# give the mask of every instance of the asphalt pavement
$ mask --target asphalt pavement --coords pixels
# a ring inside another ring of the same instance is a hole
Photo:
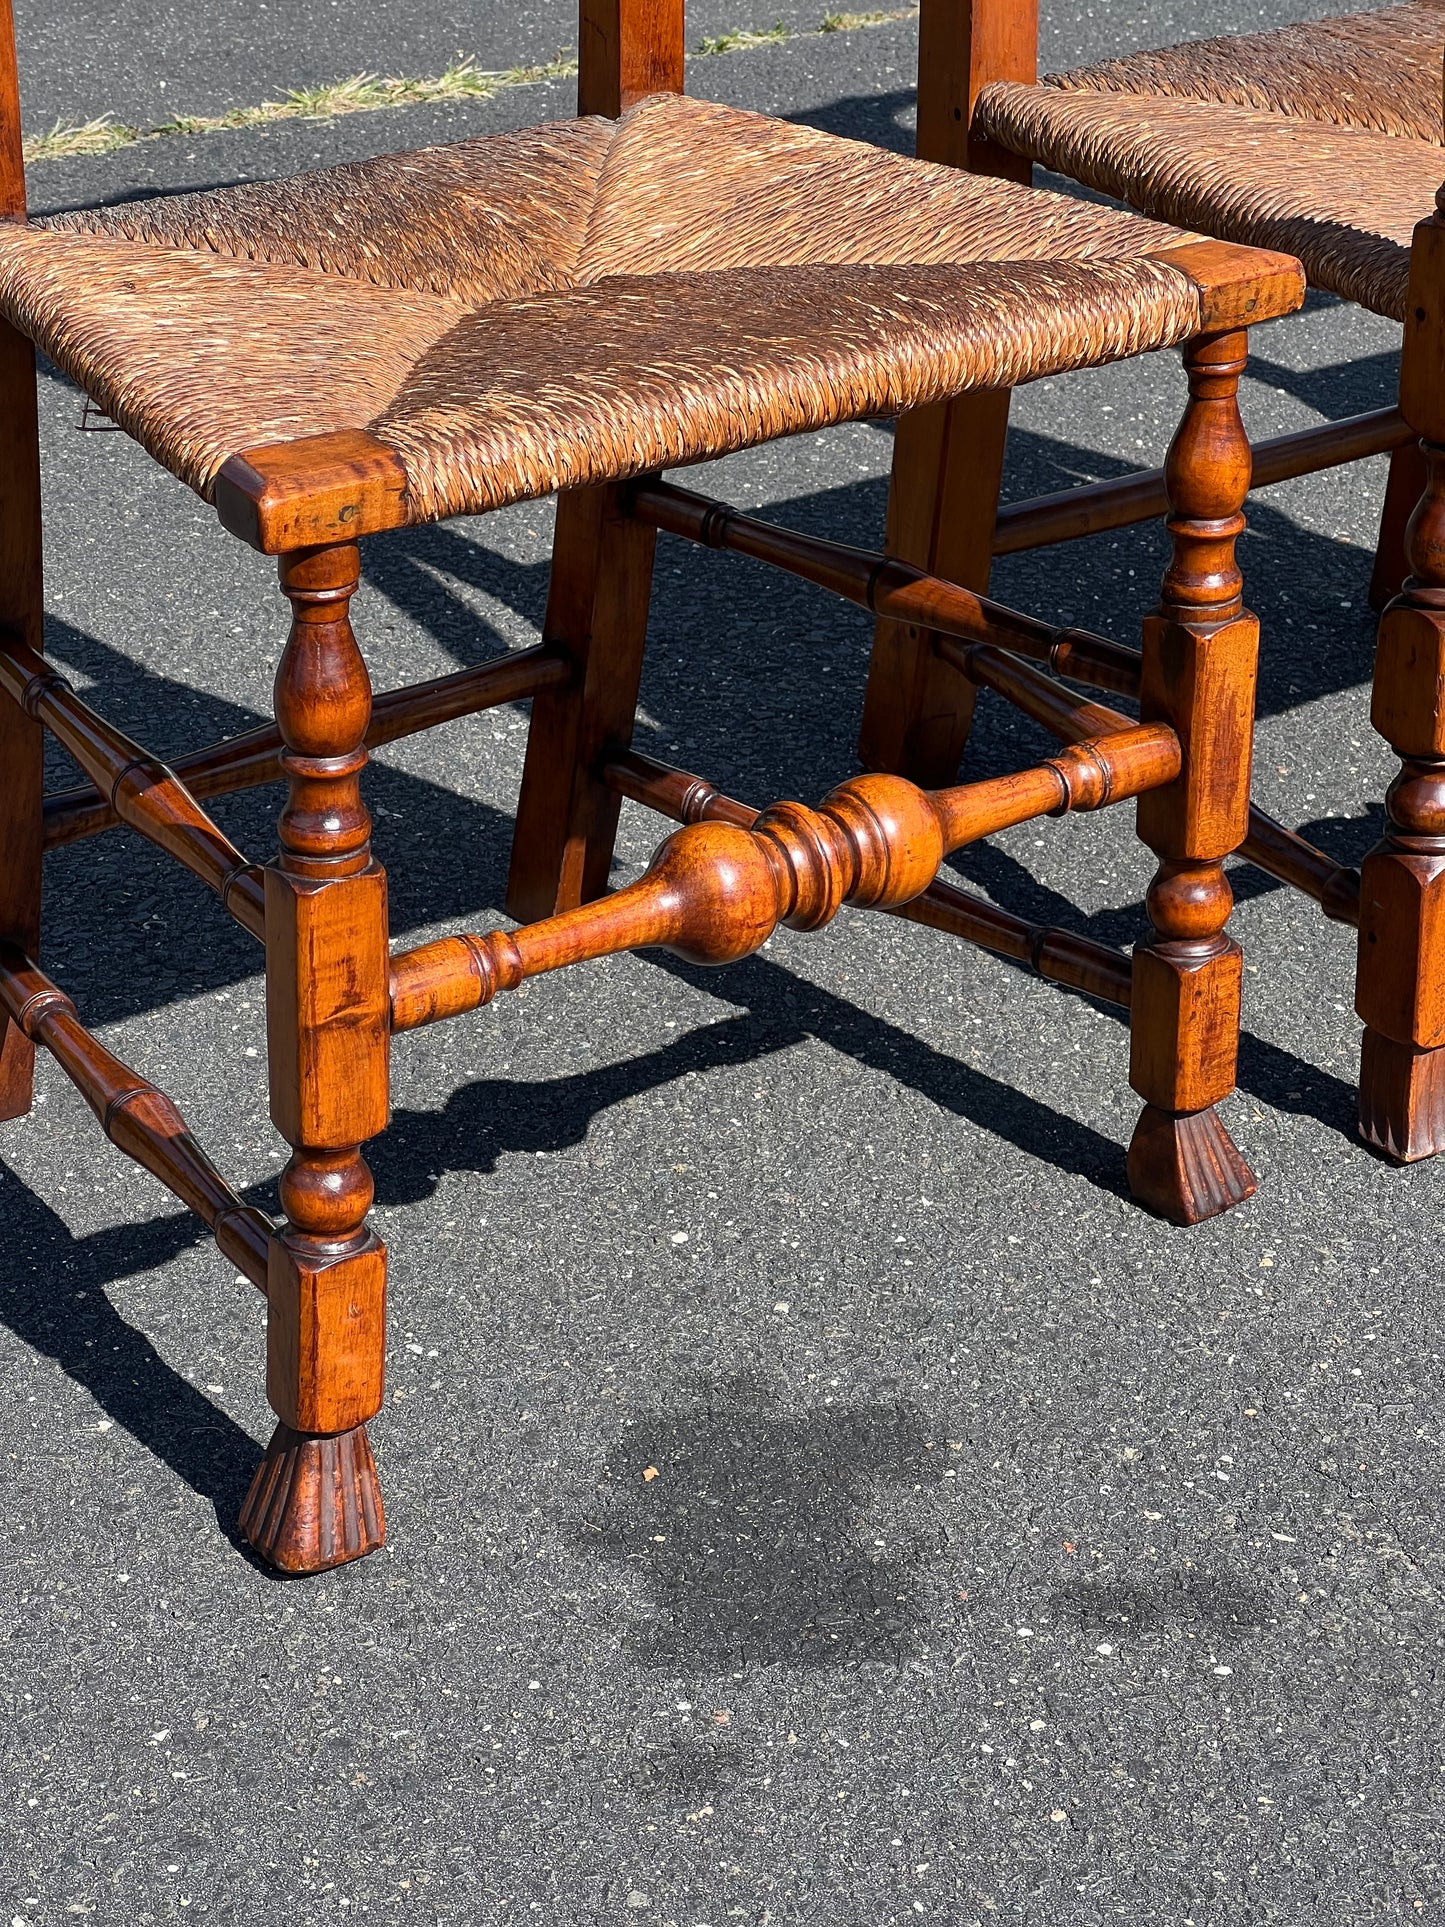
[[[384,1553],[317,1580],[283,1582],[249,1557],[232,1523],[271,1420],[263,1396],[263,1307],[162,1189],[115,1154],[48,1062],[33,1116],[0,1127],[0,1705],[0,1923],[229,1921],[798,1927],[1393,1922],[1444,1909],[1438,1276],[1445,1172],[1383,1164],[1353,1138],[1352,940],[1301,899],[1240,867],[1235,930],[1247,948],[1246,1040],[1228,1122],[1261,1179],[1251,1204],[1187,1232],[1145,1218],[1125,1196],[1127,1031],[1116,1015],[928,931],[852,914],[719,973],[649,954],[575,969],[396,1048],[393,1129],[370,1148],[393,1279],[387,1408],[372,1426],[392,1531]],[[49,647],[110,717],[168,754],[264,716],[284,622],[272,572],[122,435],[82,433],[77,391],[43,375]],[[284,1150],[265,1117],[263,995],[255,948],[187,878],[125,833],[56,854],[48,870],[47,963],[112,1049],[169,1089],[230,1178],[269,1207]],[[60,119],[213,111],[354,71],[432,73],[460,50],[508,67],[569,43],[567,11],[304,5],[127,6],[18,2],[34,129]],[[870,632],[862,614],[747,563],[663,542],[638,741],[747,798],[816,797],[849,772]],[[1241,552],[1265,639],[1255,794],[1351,861],[1377,837],[1391,760],[1368,726],[1368,572],[1382,476],[1378,462],[1263,491]],[[526,713],[510,708],[381,751],[368,782],[400,940],[497,919]],[[378,688],[434,674],[536,639],[552,516],[546,504],[371,542],[356,620]],[[37,209],[251,177],[569,112],[569,82],[472,102],[162,141],[32,170]],[[906,148],[912,111],[914,28],[901,22],[694,60],[693,90]],[[1160,357],[1037,386],[1018,397],[1006,485],[1015,497],[1158,460],[1182,400],[1177,360]],[[1152,866],[1119,811],[1011,832],[961,860],[962,875],[1009,907],[1127,945]],[[1387,402],[1397,375],[1394,328],[1323,301],[1257,333],[1245,409],[1261,434]],[[867,424],[729,459],[701,485],[811,531],[879,542],[891,435]],[[1023,607],[1130,639],[1154,591],[1164,543],[1151,527],[1000,564],[996,591]],[[1325,10],[1176,0],[1052,19],[1049,61]],[[981,777],[1033,759],[1043,740],[985,698],[965,769]],[[256,855],[272,847],[275,790],[218,804],[227,832]],[[718,0],[688,33],[813,18],[805,9]],[[636,874],[661,831],[629,807],[617,875]]]

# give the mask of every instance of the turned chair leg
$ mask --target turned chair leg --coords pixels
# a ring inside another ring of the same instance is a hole
[[[1375,671],[1371,722],[1402,759],[1402,769],[1386,795],[1386,834],[1361,865],[1356,1008],[1366,1027],[1362,1042],[1359,1118],[1364,1139],[1400,1162],[1425,1158],[1445,1147],[1445,702],[1441,694],[1445,668],[1445,446],[1424,443],[1424,491],[1408,529],[1409,580],[1381,617]]]
[[[977,392],[905,415],[897,424],[888,511],[886,553],[979,593],[987,591],[1007,434],[1010,390]],[[859,739],[859,756],[864,768],[903,775],[925,788],[954,783],[971,723],[977,688],[935,653],[935,633],[916,625],[883,619],[876,626]]]
[[[604,484],[559,495],[544,637],[569,658],[573,674],[567,683],[539,692],[534,702],[514,832],[506,908],[515,919],[528,923],[595,899],[606,891],[621,800],[601,779],[599,764],[604,752],[630,745],[641,676],[657,531],[628,515],[624,487]]]
[[[1402,760],[1402,770],[1388,792],[1385,836],[1362,863],[1355,1010],[1364,1022],[1359,1095],[1359,1128],[1365,1140],[1400,1162],[1424,1158],[1445,1147],[1445,699],[1445,362],[1445,193],[1437,193],[1437,210],[1414,230],[1401,364],[1400,408],[1420,438],[1421,494],[1407,527],[1405,546],[1410,573],[1399,596],[1386,608],[1379,626],[1371,716],[1373,724]]]
[[[1407,527],[1426,486],[1426,472],[1419,442],[1412,440],[1392,450],[1369,594],[1370,607],[1379,613],[1402,589],[1410,569],[1407,553]]]
[[[275,706],[290,794],[279,824],[280,855],[266,873],[267,1022],[272,1120],[293,1151],[280,1183],[287,1224],[271,1242],[268,1276],[267,1394],[280,1421],[243,1506],[239,1528],[266,1560],[285,1570],[311,1573],[362,1555],[383,1543],[384,1517],[366,1426],[383,1399],[386,1253],[366,1222],[374,1187],[359,1146],[385,1127],[388,1117],[388,936],[385,874],[369,854],[370,820],[359,793],[372,691],[347,613],[360,573],[357,547],[337,544],[281,557],[281,582],[295,616],[275,683]]]
[[[1166,463],[1173,551],[1159,606],[1144,626],[1140,716],[1173,724],[1184,749],[1184,766],[1176,782],[1140,797],[1138,834],[1161,860],[1147,900],[1154,938],[1134,951],[1130,1082],[1146,1103],[1127,1156],[1131,1190],[1138,1201],[1172,1222],[1188,1225],[1216,1214],[1254,1193],[1255,1179],[1213,1107],[1235,1087],[1242,953],[1225,931],[1233,896],[1221,860],[1242,842],[1247,831],[1258,624],[1242,606],[1242,583],[1234,553],[1250,476],[1250,450],[1235,402],[1248,339],[1238,331],[1198,339],[1184,351],[1191,397]]]
[[[40,487],[34,351],[28,340],[0,320],[0,623],[38,652],[43,642]],[[39,956],[43,822],[43,729],[10,696],[0,693],[0,937],[34,959]],[[0,1120],[24,1116],[32,1105],[33,1045],[16,1026],[0,1013]]]

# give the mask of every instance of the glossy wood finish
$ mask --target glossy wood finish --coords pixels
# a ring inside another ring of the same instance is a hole
[[[49,729],[88,775],[117,817],[185,866],[216,893],[234,918],[259,938],[264,936],[264,898],[259,865],[251,864],[208,817],[170,770],[147,754],[82,702],[66,679],[27,644],[0,640],[0,688],[24,713]]]
[[[599,896],[607,886],[618,813],[618,797],[598,778],[597,764],[604,747],[630,742],[641,674],[656,536],[653,528],[630,515],[625,487],[610,485],[560,495],[543,638],[571,667],[569,683],[541,692],[534,703],[512,849],[507,898],[509,915],[530,922]]]
[[[938,653],[979,684],[994,689],[1065,743],[1131,726],[1132,719],[1103,705],[1075,700],[1047,679],[988,645],[965,645],[945,637],[938,643]],[[1359,915],[1359,871],[1343,865],[1251,804],[1248,814],[1248,832],[1237,853],[1264,871],[1316,900],[1330,919],[1356,925]]]
[[[1298,311],[1306,295],[1305,273],[1295,256],[1212,239],[1200,239],[1170,248],[1151,257],[1184,274],[1192,283],[1199,298],[1201,335],[1242,328]]]
[[[1401,410],[1420,439],[1425,488],[1409,522],[1405,542],[1410,576],[1381,616],[1370,719],[1402,761],[1399,774],[1386,794],[1386,834],[1362,863],[1356,1008],[1366,1027],[1362,1042],[1359,1119],[1363,1138],[1398,1162],[1413,1161],[1445,1149],[1445,192],[1442,187],[1435,212],[1415,230],[1401,367]]]
[[[346,430],[246,450],[232,457],[221,469],[213,494],[221,525],[261,552],[279,555],[308,546],[358,540],[362,536],[403,526],[409,519],[406,471],[399,456],[388,446],[363,431]]]
[[[1427,478],[1417,433],[1401,417],[1403,440],[1392,452],[1369,591],[1370,606],[1379,613],[1403,588],[1410,571],[1407,550],[1408,523],[1425,491]]]
[[[1359,923],[1360,872],[1343,864],[1253,806],[1249,813],[1249,831],[1237,854],[1316,901],[1329,919],[1352,926]]]
[[[661,944],[694,961],[719,964],[754,952],[780,923],[816,930],[847,904],[915,920],[993,950],[1064,986],[1133,1007],[1135,1082],[1148,1100],[1129,1161],[1139,1195],[1186,1220],[1247,1195],[1250,1179],[1210,1108],[1232,1074],[1238,981],[1219,859],[1243,836],[1253,629],[1239,609],[1232,547],[1242,489],[1232,339],[1195,352],[1191,409],[1167,467],[1175,551],[1162,610],[1139,652],[1007,610],[984,597],[1008,397],[978,394],[901,422],[886,557],[781,531],[656,481],[572,491],[561,500],[542,648],[374,701],[348,613],[358,579],[357,538],[410,520],[405,464],[380,439],[356,430],[242,450],[224,466],[215,494],[223,526],[279,560],[294,619],[275,683],[276,724],[164,767],[96,716],[39,656],[38,487],[34,480],[34,369],[0,337],[0,507],[0,995],[8,1091],[23,1101],[31,1042],[50,1047],[119,1146],[172,1186],[268,1297],[267,1390],[279,1423],[242,1509],[241,1530],[266,1558],[288,1572],[317,1572],[379,1546],[386,1527],[366,1425],[383,1399],[386,1254],[367,1223],[373,1188],[361,1146],[387,1123],[390,1034],[476,1008],[530,976],[635,947]],[[51,801],[49,841],[56,846],[125,820],[217,888],[265,942],[271,1117],[292,1151],[280,1184],[286,1224],[276,1228],[225,1185],[166,1098],[104,1051],[33,958],[41,839],[38,754],[42,722],[77,756],[91,781]],[[766,559],[870,608],[881,623],[864,731],[880,759],[929,775],[929,790],[886,770],[845,781],[815,809],[784,801],[760,812],[630,750],[657,527]],[[523,929],[454,936],[389,958],[385,877],[372,858],[360,783],[368,745],[526,695],[535,698],[508,900]],[[945,853],[1009,826],[1139,797],[1144,836],[1163,859],[1150,899],[1157,939],[1132,961],[1074,934],[1028,923],[936,876]],[[1023,166],[972,141],[970,105],[983,80],[1029,72],[1035,28],[1031,0],[931,0],[924,15],[919,149],[943,161],[1020,174]],[[582,0],[582,109],[612,115],[643,94],[683,86],[681,0]],[[969,785],[952,781],[976,687],[987,686],[1059,735],[1066,747],[1034,767]],[[197,799],[281,776],[289,789],[265,885],[204,814]],[[1289,273],[1261,277],[1258,258],[1200,243],[1176,253],[1220,324],[1269,311]],[[640,881],[605,894],[621,797],[645,800],[681,822]],[[1265,856],[1342,909],[1349,893],[1321,856],[1282,831],[1262,838]],[[1053,683],[1030,664],[1143,701],[1139,722]],[[0,140],[18,152],[18,123],[0,66]],[[0,215],[20,176],[0,154]]]
[[[1115,1005],[1127,1007],[1132,996],[1132,972],[1129,958],[1075,932],[1029,922],[955,885],[938,880],[922,897],[897,908],[892,914],[947,933],[1020,964],[1044,980]]]
[[[739,960],[760,948],[780,922],[808,931],[829,923],[842,905],[890,909],[923,895],[944,856],[972,841],[1044,815],[1092,809],[1174,782],[1181,768],[1179,740],[1167,724],[1143,724],[1067,748],[1033,769],[928,793],[901,778],[880,774],[856,777],[834,789],[816,811],[789,801],[770,806],[747,829],[726,821],[696,821],[664,842],[643,878],[615,893],[513,931],[447,938],[392,958],[391,1026],[399,1032],[474,1009],[532,976],[630,949],[660,946],[692,962],[716,965]]]
[[[0,319],[0,630],[15,634],[36,651],[43,647],[43,594],[41,558],[41,506],[34,351],[29,341]],[[41,726],[6,695],[0,693],[0,939],[35,957],[40,946],[43,763]],[[11,0],[0,0],[0,220],[24,221],[27,212]],[[31,1109],[34,1045],[12,1022],[0,1015],[0,1120],[18,1117]]]
[[[990,688],[1067,743],[1132,727],[1133,719],[1076,695],[1027,664],[988,644],[961,644],[945,636],[937,645],[937,654],[979,686]]]
[[[976,99],[982,88],[995,81],[1031,82],[1037,75],[1038,0],[926,0],[920,9],[919,35],[918,110],[916,152],[920,158],[1027,183],[1032,171],[1028,162],[980,137],[972,126]]]
[[[1400,772],[1386,794],[1386,834],[1361,864],[1356,1010],[1364,1023],[1360,1084],[1360,1130],[1366,1140],[1397,1161],[1414,1161],[1445,1147],[1445,736],[1445,444],[1426,443],[1427,490],[1410,523],[1407,543],[1412,575],[1380,620],[1371,721],[1402,759]]]
[[[1089,484],[1005,506],[998,511],[993,546],[994,556],[1022,552],[1150,520],[1167,514],[1169,496],[1163,468],[1118,479]],[[1386,514],[1396,496],[1396,464],[1413,437],[1398,409],[1391,407],[1270,438],[1253,444],[1252,489],[1395,450]],[[1411,489],[1408,477],[1399,534],[1403,556],[1403,524],[1421,493],[1423,470]]]
[[[1007,392],[984,391],[902,416],[896,426],[885,541],[889,556],[980,593],[988,588],[995,514],[1002,477],[1010,396]],[[939,633],[917,620],[886,616],[877,623],[858,744],[859,759],[866,768],[901,774],[927,786],[953,781],[969,734],[974,698],[970,685],[942,671],[933,647]]]
[[[365,739],[367,749],[504,704],[529,699],[540,690],[567,683],[571,672],[565,660],[541,644],[495,660],[375,697]],[[282,780],[280,732],[274,725],[266,725],[176,758],[169,769],[194,798],[222,795]],[[122,819],[91,784],[46,795],[44,811],[44,847],[49,851],[117,826]]]
[[[1184,352],[1191,398],[1167,461],[1172,551],[1157,612],[1145,621],[1140,716],[1170,723],[1178,732],[1185,759],[1179,780],[1140,799],[1139,836],[1162,859],[1146,900],[1155,938],[1134,951],[1130,1082],[1146,1104],[1128,1154],[1131,1189],[1140,1202],[1177,1224],[1197,1223],[1252,1194],[1256,1182],[1213,1108],[1235,1083],[1242,959],[1225,930],[1233,896],[1221,863],[1247,836],[1258,625],[1244,608],[1235,548],[1250,478],[1250,452],[1236,402],[1246,358],[1246,336],[1231,332],[1198,340]]]
[[[915,618],[935,634],[935,656],[975,684],[993,688],[1067,742],[1129,725],[1131,719],[1101,705],[1076,703],[1055,685],[1009,658],[1020,654],[1047,665],[1054,675],[1127,696],[1138,695],[1142,658],[1138,649],[1071,627],[1054,627],[890,558],[771,525],[695,492],[656,481],[636,487],[633,512],[653,526],[709,547],[742,553],[813,582],[867,608]],[[1270,874],[1313,897],[1332,919],[1353,923],[1358,917],[1358,875],[1251,805],[1248,834],[1238,852]]]
[[[27,212],[22,126],[12,0],[0,0],[0,219],[24,221]]]
[[[279,1185],[287,1226],[272,1243],[268,1287],[267,1393],[282,1423],[246,1503],[242,1527],[264,1556],[292,1570],[316,1570],[338,1561],[324,1485],[339,1464],[375,1487],[370,1451],[356,1438],[345,1449],[299,1450],[291,1435],[355,1434],[380,1407],[383,1395],[386,1253],[366,1222],[374,1187],[359,1146],[388,1122],[387,919],[385,876],[369,852],[370,820],[359,792],[372,692],[347,612],[360,575],[354,544],[298,551],[281,559],[281,584],[294,610],[291,632],[275,678],[275,711],[290,792],[279,823],[279,857],[266,873],[267,1017],[272,1122],[293,1150]],[[377,1522],[377,1531],[343,1543],[341,1557],[353,1557],[380,1542],[380,1496],[373,1489],[351,1516]]]
[[[27,1040],[44,1045],[86,1101],[113,1145],[150,1171],[210,1228],[222,1253],[263,1292],[266,1288],[269,1246],[274,1228],[265,1214],[247,1204],[226,1183],[197,1142],[171,1099],[120,1061],[82,1026],[72,1000],[14,946],[0,943],[0,1007]]]
[[[580,0],[578,113],[616,118],[638,99],[657,93],[684,91],[684,0]]]
[[[632,749],[610,755],[602,769],[603,779],[620,794],[674,821],[685,824],[708,821],[729,823],[751,830],[761,811],[721,792],[703,778]]]
[[[888,907],[887,913],[946,932],[1026,966],[1045,980],[1127,1007],[1131,993],[1131,967],[1128,957],[1074,933],[1028,922],[955,885],[937,878],[922,895],[904,904]],[[604,777],[623,795],[679,822],[722,821],[750,829],[760,812],[719,792],[702,778],[631,750],[608,760]],[[1121,728],[1130,726],[1128,718],[1119,718]]]
[[[386,1526],[379,1481],[366,1427],[326,1436],[298,1433],[284,1423],[277,1425],[260,1468],[247,1493],[238,1522],[239,1530],[277,1569],[298,1574],[326,1570],[359,1557],[384,1544]]]
[[[1402,430],[1382,413],[1378,441],[1368,418],[1328,425],[1275,443],[1295,475],[1391,448],[1392,456],[1370,589],[1370,605],[1383,610],[1374,691],[1374,721],[1403,758],[1401,775],[1388,793],[1386,837],[1366,859],[1359,880],[1267,819],[1254,826],[1244,852],[1276,875],[1318,899],[1328,916],[1360,923],[1356,1007],[1365,1021],[1359,1092],[1361,1134],[1388,1156],[1407,1162],[1445,1149],[1445,942],[1439,908],[1445,847],[1445,742],[1436,726],[1443,708],[1440,641],[1445,629],[1445,522],[1439,484],[1430,479],[1415,441],[1445,450],[1445,193],[1441,190],[1435,212],[1413,234],[1398,415]],[[1001,516],[996,548],[1010,552],[1143,518],[1157,499],[1158,477],[1146,475],[1018,505]],[[1256,482],[1274,478],[1274,448],[1256,468]],[[981,14],[1008,0],[958,0]],[[1225,323],[1218,302],[1211,307],[1217,326]]]

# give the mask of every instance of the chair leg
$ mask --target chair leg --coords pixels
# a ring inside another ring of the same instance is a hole
[[[626,514],[624,490],[614,484],[574,490],[560,494],[544,635],[568,654],[574,673],[569,683],[539,693],[534,700],[512,849],[506,908],[519,921],[530,922],[596,898],[606,891],[620,807],[620,797],[597,778],[598,759],[605,750],[631,743],[643,658],[657,532]]]
[[[1010,391],[977,392],[903,416],[897,426],[889,501],[886,552],[980,593],[987,589],[1007,432]],[[859,741],[859,757],[866,769],[898,773],[927,788],[954,783],[970,726],[976,692],[971,683],[934,655],[934,633],[913,625],[881,620],[876,628]]]
[[[1402,771],[1388,790],[1386,835],[1362,862],[1356,1008],[1366,1027],[1362,1043],[1359,1119],[1363,1138],[1399,1162],[1419,1160],[1445,1148],[1445,697],[1445,446],[1422,444],[1423,494],[1407,536],[1411,573],[1400,595],[1386,608],[1379,628],[1371,721],[1402,759]]]
[[[16,632],[37,651],[43,644],[40,490],[34,352],[28,340],[0,320],[0,623]],[[43,731],[10,697],[0,694],[0,937],[35,957],[39,954],[43,828]],[[0,1120],[20,1117],[32,1108],[33,1044],[0,1014]]]
[[[267,1393],[280,1421],[242,1509],[240,1529],[267,1561],[290,1572],[315,1572],[362,1555],[383,1543],[384,1515],[365,1424],[381,1407],[383,1394],[386,1252],[366,1223],[374,1186],[359,1145],[384,1128],[388,1117],[388,936],[385,874],[369,855],[370,820],[359,793],[372,691],[347,613],[360,573],[356,546],[338,544],[281,557],[281,582],[295,616],[275,684],[275,708],[290,791],[279,825],[280,853],[266,876],[267,1018],[272,1120],[293,1150],[280,1184],[287,1225],[271,1242],[268,1284]]]
[[[1184,352],[1191,397],[1166,463],[1173,551],[1158,611],[1145,621],[1141,703],[1143,720],[1171,722],[1184,746],[1184,767],[1175,783],[1140,797],[1138,834],[1161,860],[1147,899],[1154,938],[1134,951],[1130,1083],[1146,1102],[1127,1156],[1130,1188],[1139,1202],[1172,1222],[1190,1225],[1252,1196],[1256,1180],[1213,1107],[1235,1087],[1243,954],[1225,931],[1233,896],[1221,863],[1247,833],[1258,623],[1241,605],[1242,581],[1234,555],[1251,462],[1235,399],[1248,341],[1241,331],[1197,339]]]
[[[1426,478],[1423,458],[1418,441],[1412,440],[1392,450],[1369,594],[1370,607],[1379,613],[1402,589],[1409,571],[1406,551],[1408,522],[1425,489]]]

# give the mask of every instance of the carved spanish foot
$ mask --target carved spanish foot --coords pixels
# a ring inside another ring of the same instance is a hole
[[[243,1503],[238,1523],[241,1533],[270,1564],[289,1573],[315,1573],[363,1556],[385,1543],[385,1519],[376,1469],[365,1425],[334,1435],[301,1434],[279,1423]]]
[[[1131,1193],[1137,1202],[1167,1221],[1188,1226],[1219,1214],[1248,1199],[1257,1191],[1257,1180],[1213,1107],[1191,1113],[1172,1113],[1147,1103],[1137,1123],[1128,1153],[1127,1170]]]
[[[1362,1038],[1359,1098],[1359,1132],[1364,1141],[1398,1163],[1422,1160],[1445,1150],[1445,1048],[1422,1048],[1395,1040],[1367,1027]]]

